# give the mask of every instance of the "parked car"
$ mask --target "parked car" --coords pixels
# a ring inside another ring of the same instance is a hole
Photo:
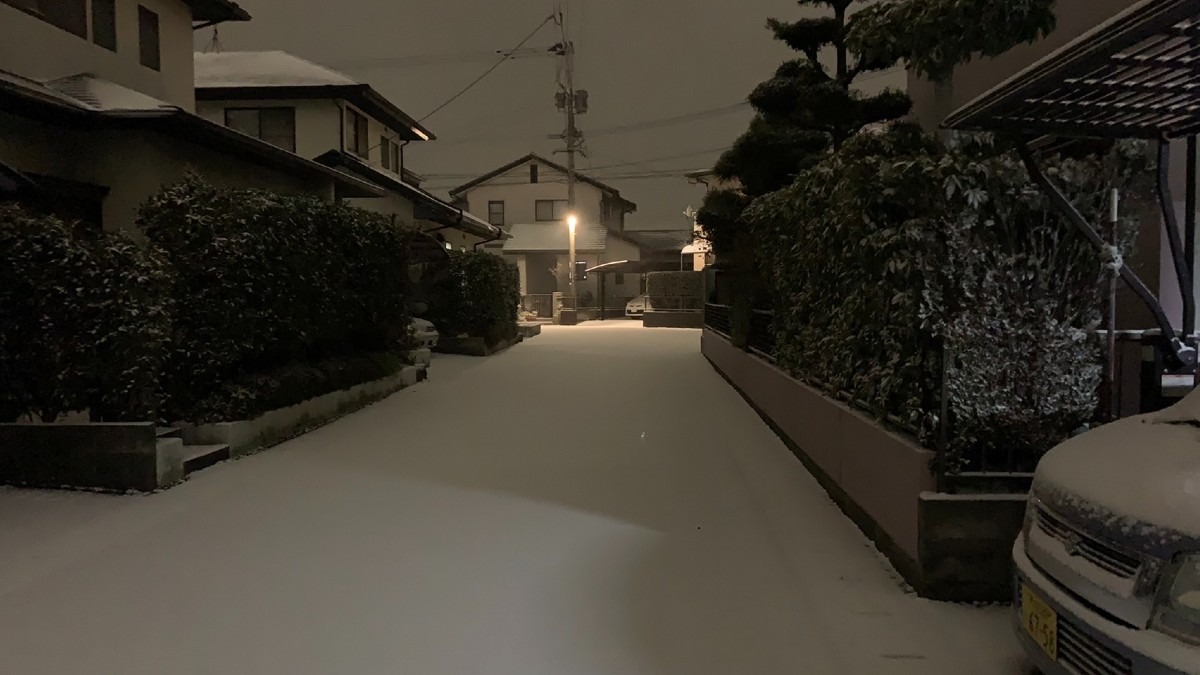
[[[627,302],[625,310],[626,316],[630,318],[642,318],[648,306],[648,295],[641,295]]]
[[[1015,567],[1015,618],[1022,645],[1045,675],[1075,673],[1152,674],[1200,672],[1200,396],[1199,389],[1165,411],[1124,419],[1068,440],[1049,452],[1038,465],[1026,512],[1024,527],[1013,548]]]
[[[410,333],[419,347],[432,349],[437,346],[440,335],[433,323],[427,320],[418,318],[412,318],[409,327]]]

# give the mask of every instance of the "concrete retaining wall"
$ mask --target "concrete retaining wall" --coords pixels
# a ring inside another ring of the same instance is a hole
[[[668,312],[647,310],[643,316],[643,326],[650,328],[704,328],[704,317],[703,312]]]
[[[839,505],[878,546],[910,584],[926,597],[953,600],[1005,600],[1011,597],[1009,552],[1023,517],[1024,495],[938,495],[930,464],[934,453],[887,429],[868,416],[826,396],[762,360],[734,347],[726,338],[706,328],[702,336],[702,351],[715,368],[735,387],[784,440]]]
[[[266,413],[256,419],[203,425],[179,425],[184,442],[190,445],[228,445],[233,456],[243,455],[258,449],[277,444],[315,427],[389,396],[399,390],[417,383],[424,366],[410,366],[393,376],[318,397],[296,405]]]
[[[67,487],[149,491],[180,481],[183,476],[182,463],[177,453],[158,452],[156,425],[150,422],[125,424],[0,424],[0,483],[45,487]]]

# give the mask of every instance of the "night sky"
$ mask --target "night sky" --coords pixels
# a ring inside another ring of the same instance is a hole
[[[576,87],[590,91],[590,113],[580,118],[591,156],[581,160],[581,169],[615,186],[640,206],[629,227],[644,229],[682,229],[690,226],[682,213],[689,204],[699,207],[703,192],[680,177],[618,178],[632,174],[708,168],[744,129],[751,115],[747,107],[687,123],[624,133],[587,133],[720,109],[738,104],[783,61],[795,55],[765,30],[766,17],[797,18],[802,10],[790,0],[570,0],[567,20],[578,53]],[[511,49],[553,11],[553,0],[337,0],[239,0],[254,17],[253,22],[221,26],[220,39],[223,50],[283,50],[339,70],[374,87],[414,117],[421,118],[493,64],[492,52]],[[425,122],[439,140],[408,146],[407,166],[429,177],[425,185],[442,195],[447,189],[531,151],[548,154],[562,143],[546,137],[563,131],[563,119],[554,106],[556,58],[542,57],[509,61],[464,97]],[[549,23],[526,46],[547,47],[559,41],[557,27]],[[197,31],[196,47],[203,48],[212,40],[212,30]]]

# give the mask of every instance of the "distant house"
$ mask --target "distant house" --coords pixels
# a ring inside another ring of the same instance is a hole
[[[450,248],[469,249],[478,244],[503,238],[502,230],[440,199],[420,187],[421,177],[406,167],[404,149],[409,143],[433,140],[433,134],[372,87],[337,72],[282,51],[195,53],[197,113],[211,121],[261,139],[291,153],[340,170],[383,188],[382,196],[341,195],[357,206],[396,217],[398,222],[415,225],[433,234]]]
[[[514,260],[520,269],[522,293],[526,295],[551,294],[558,291],[568,293],[569,237],[567,223],[567,168],[536,154],[529,154],[483,175],[451,191],[452,197],[470,212],[505,230],[511,238],[488,246],[492,251]],[[642,259],[642,246],[625,232],[625,216],[635,211],[637,205],[622,197],[618,190],[584,174],[577,174],[575,214],[579,221],[576,237],[576,259],[591,267],[607,262]],[[640,281],[622,279],[605,287],[610,304],[640,295]],[[598,299],[599,288],[595,278],[579,281],[576,297]]]
[[[293,194],[367,196],[381,194],[381,188],[194,115],[192,42],[194,26],[249,20],[249,15],[232,1],[219,0],[0,0],[0,44],[14,47],[0,50],[0,176],[0,198],[16,198],[105,229],[133,229],[139,207],[162,186],[195,171],[215,184],[262,187]]]
[[[640,230],[627,233],[628,237],[639,244],[642,249],[642,261],[648,261],[659,262],[672,265],[675,269],[693,270],[694,262],[689,250],[695,238],[695,233],[690,230]]]

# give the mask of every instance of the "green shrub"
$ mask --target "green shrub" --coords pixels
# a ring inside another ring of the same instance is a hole
[[[269,372],[244,375],[220,384],[208,397],[193,403],[188,421],[204,424],[223,421],[253,419],[267,412],[294,405],[336,391],[345,390],[357,385],[395,375],[405,366],[404,360],[394,353],[386,352],[334,358],[312,364],[294,363]]]
[[[162,364],[164,342],[169,332],[164,271],[160,260],[118,234],[82,233],[56,217],[35,214],[14,205],[0,205],[0,350],[0,421],[11,421],[30,413],[50,422],[63,412],[89,410],[95,421],[132,421],[157,420],[158,407],[157,382]]]
[[[484,252],[451,252],[447,268],[430,291],[429,310],[428,317],[443,336],[457,336],[462,334],[484,338],[489,346],[517,337],[518,308],[521,300],[519,274],[516,267],[499,256]]]
[[[316,198],[283,196],[265,191],[216,188],[192,176],[156,195],[142,208],[139,225],[171,265],[173,333],[162,382],[167,419],[189,419],[214,407],[200,408],[233,382],[250,382],[254,377],[293,366],[372,352],[404,353],[408,348],[406,293],[409,284],[407,255],[414,231],[396,227],[388,217]],[[253,394],[255,400],[272,398],[268,392]]]
[[[900,124],[884,131],[858,135],[816,167],[802,173],[790,188],[755,200],[744,216],[754,232],[760,269],[777,306],[774,324],[777,363],[789,372],[835,394],[847,393],[882,418],[916,430],[930,446],[939,425],[943,358],[948,352],[949,444],[946,466],[953,470],[999,453],[1031,463],[1093,415],[1099,371],[1088,333],[1098,326],[1103,255],[1051,208],[1014,157],[983,141],[944,147],[915,127]],[[1094,223],[1100,219],[1108,187],[1118,186],[1134,201],[1145,192],[1145,152],[1136,146],[1119,146],[1104,157],[1049,158],[1054,177]],[[1123,223],[1120,246],[1127,255],[1136,220]]]

